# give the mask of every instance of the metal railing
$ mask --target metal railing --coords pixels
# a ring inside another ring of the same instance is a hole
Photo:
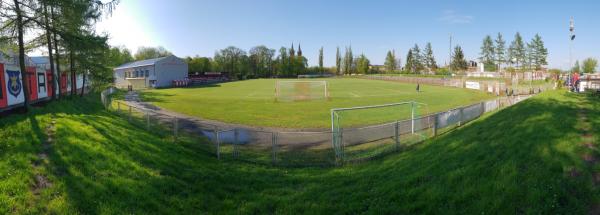
[[[201,121],[164,114],[157,111],[123,102],[110,99],[110,92],[103,93],[102,100],[107,110],[127,119],[130,123],[176,142],[182,139],[187,139],[198,142],[201,149],[221,160],[236,160],[260,164],[290,167],[319,166],[333,166],[370,160],[394,152],[401,151],[403,147],[418,143],[442,133],[447,132],[479,117],[488,112],[495,111],[513,105],[530,97],[532,95],[503,97],[436,113],[427,114],[414,119],[402,120],[391,123],[349,128],[343,128],[341,132],[344,136],[342,140],[344,159],[340,160],[333,147],[332,131],[326,130],[311,132],[304,132],[269,130],[261,130],[245,127],[217,125]],[[199,142],[198,138],[204,139]]]

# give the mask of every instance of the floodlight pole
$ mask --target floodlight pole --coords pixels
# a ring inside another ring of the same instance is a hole
[[[569,70],[569,77],[568,75],[569,81],[568,79],[570,87],[572,87],[574,86],[572,78],[572,75],[574,67],[572,60],[572,46],[574,38],[574,21],[572,16],[570,19],[570,24],[569,29],[570,33],[569,42],[569,67],[571,67]]]

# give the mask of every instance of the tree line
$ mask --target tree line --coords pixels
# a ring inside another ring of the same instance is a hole
[[[107,67],[109,48],[107,44],[108,35],[100,35],[95,32],[95,24],[103,17],[111,14],[113,10],[118,4],[118,0],[107,1],[89,0],[2,0],[0,4],[0,52],[18,53],[18,62],[21,72],[21,80],[26,80],[26,68],[25,55],[35,49],[45,50],[49,58],[50,70],[53,76],[53,89],[58,89],[58,77],[61,77],[61,72],[67,71],[71,73],[70,77],[72,84],[76,82],[76,73],[83,74],[84,85],[88,75],[92,77],[95,84],[108,83],[112,82],[112,70]],[[29,106],[29,87],[27,81],[23,81],[24,105],[26,110]],[[73,87],[70,94],[75,95],[77,89]],[[52,99],[58,99],[60,95],[53,94]]]
[[[518,31],[515,35],[513,40],[508,48],[505,48],[506,44],[501,33],[498,33],[494,41],[490,35],[484,37],[479,58],[481,63],[483,63],[486,71],[498,71],[505,65],[512,67],[516,70],[540,70],[543,66],[547,65],[547,58],[548,52],[544,45],[542,38],[539,34],[535,34],[530,42],[525,42]]]

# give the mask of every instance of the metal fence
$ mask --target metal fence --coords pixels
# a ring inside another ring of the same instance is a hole
[[[378,80],[393,81],[407,83],[434,85],[441,86],[461,88],[468,88],[482,91],[498,95],[506,96],[511,95],[529,95],[552,89],[555,86],[550,82],[540,85],[529,85],[525,84],[521,85],[507,85],[504,81],[492,80],[473,80],[454,78],[444,78],[422,77],[410,77],[394,75],[366,75],[364,76],[359,76],[362,78]],[[469,83],[476,83],[476,86],[470,86]]]
[[[199,148],[221,160],[236,160],[253,163],[291,167],[320,166],[333,166],[370,160],[391,153],[400,151],[407,146],[418,143],[442,133],[447,132],[477,118],[486,113],[510,106],[530,97],[530,95],[520,96],[503,97],[436,113],[426,114],[414,119],[401,120],[395,122],[362,127],[342,128],[343,137],[342,146],[343,159],[339,159],[333,147],[332,131],[328,130],[312,132],[303,132],[272,130],[260,130],[247,127],[217,125],[185,118],[180,118],[142,107],[127,102],[111,100],[110,95],[116,90],[110,89],[102,92],[102,101],[108,110],[127,119],[130,123],[166,138],[175,141],[188,138],[196,142],[200,138],[205,138],[199,144]]]

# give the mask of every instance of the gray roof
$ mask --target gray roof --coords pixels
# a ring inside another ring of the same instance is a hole
[[[115,68],[113,69],[121,69],[137,67],[142,66],[153,65],[157,62],[168,57],[170,56],[167,56],[167,57],[163,57],[151,59],[144,60],[127,63],[126,63]]]
[[[31,59],[32,60],[34,64],[49,64],[49,58],[45,56],[35,56],[31,57]]]

